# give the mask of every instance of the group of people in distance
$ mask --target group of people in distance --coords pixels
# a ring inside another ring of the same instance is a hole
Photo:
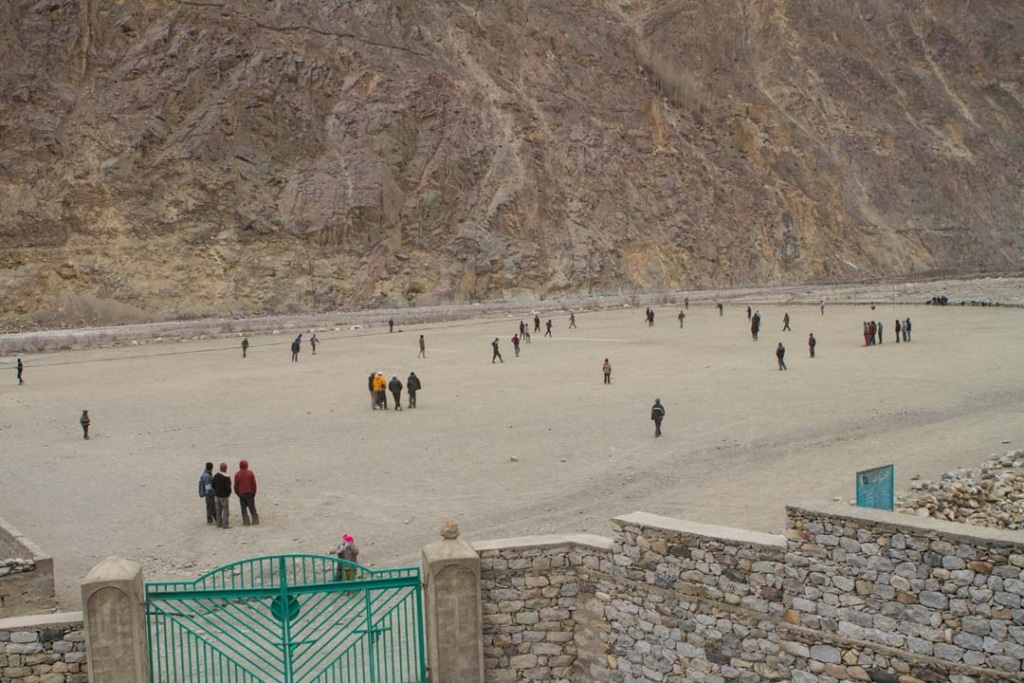
[[[371,407],[375,410],[379,409],[384,410],[388,409],[387,393],[390,392],[393,398],[394,410],[402,411],[401,395],[404,388],[408,393],[408,406],[411,410],[417,407],[417,393],[422,389],[422,384],[415,372],[410,372],[405,384],[398,379],[397,375],[393,375],[390,381],[386,380],[383,371],[369,374],[368,387],[371,397]]]
[[[883,323],[880,321],[865,321],[863,324],[863,334],[865,346],[874,345],[883,343]],[[902,321],[896,318],[894,327],[896,343],[900,343],[902,334],[902,341],[909,342],[911,338],[912,323],[909,317]]]

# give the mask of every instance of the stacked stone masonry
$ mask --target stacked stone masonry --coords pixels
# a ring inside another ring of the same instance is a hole
[[[81,614],[72,613],[63,615],[49,615],[44,619],[28,618],[24,617],[0,620],[0,683],[87,683],[88,677],[86,658],[85,633]]]
[[[33,543],[5,521],[0,518],[0,618],[30,614],[54,608],[56,604],[53,568],[53,560],[43,552]]]
[[[700,683],[791,681],[798,683],[874,682],[879,683],[988,683],[1023,680],[1024,652],[1024,535],[870,510],[831,505],[813,508],[789,508],[786,535],[773,535],[702,525],[639,513],[616,519],[609,545],[565,543],[564,536],[530,544],[497,541],[476,545],[481,556],[487,682],[536,681],[691,682]]]
[[[579,679],[574,672],[578,653],[577,632],[582,630],[577,620],[577,609],[588,592],[592,594],[593,574],[611,571],[611,561],[606,538],[595,544],[576,541],[571,537],[550,537],[540,547],[532,540],[495,541],[501,549],[491,549],[485,544],[475,545],[481,558],[481,580],[485,674],[487,683],[510,683],[514,681],[554,681],[567,683]]]

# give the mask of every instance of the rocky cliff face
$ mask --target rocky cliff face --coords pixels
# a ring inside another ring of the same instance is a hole
[[[1024,240],[1024,4],[999,0],[829,0],[813,3],[790,0],[473,0],[11,0],[0,6],[0,317],[6,329],[32,324],[67,324],[534,296],[549,294],[853,279],[932,270],[1018,269]]]

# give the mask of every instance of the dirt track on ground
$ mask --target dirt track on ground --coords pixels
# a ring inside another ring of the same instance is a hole
[[[579,329],[567,330],[567,315],[555,316],[554,339],[538,334],[516,359],[508,342],[519,316],[409,327],[390,335],[383,329],[319,333],[322,343],[315,358],[305,344],[299,364],[289,363],[290,334],[255,337],[245,361],[232,338],[26,356],[26,386],[5,381],[0,389],[0,514],[54,556],[62,607],[78,604],[78,582],[99,559],[112,554],[142,562],[148,579],[190,576],[235,559],[278,552],[327,550],[346,531],[356,535],[367,565],[414,563],[447,516],[458,517],[467,540],[567,531],[607,533],[609,517],[638,510],[733,526],[780,532],[785,503],[853,497],[856,470],[895,462],[899,489],[916,473],[928,478],[1024,443],[1020,410],[1024,392],[1024,366],[1016,353],[1024,327],[1021,309],[852,304],[828,307],[823,317],[815,305],[758,303],[764,323],[760,342],[751,342],[742,302],[733,299],[721,318],[709,303],[693,304],[680,331],[675,307],[659,306],[653,329],[636,309],[577,314]],[[233,501],[233,530],[207,527],[196,483],[205,460],[236,462],[248,458],[259,479],[260,527],[243,528]],[[424,382],[418,410],[371,412],[365,380],[372,369],[404,377],[414,369]],[[860,322],[872,318],[885,321],[884,345],[864,349]],[[648,411],[655,396],[666,404],[665,437],[655,441]],[[912,344],[893,344],[892,320],[909,316],[915,324]],[[92,414],[94,439],[82,441],[77,421],[83,407]],[[776,371],[774,348],[780,340],[786,344],[789,372]],[[603,386],[599,366],[606,356],[613,362],[613,385]],[[500,336],[505,363],[490,363],[490,340]],[[818,339],[818,359],[807,359],[806,337],[812,330]],[[428,359],[417,359],[416,337],[427,337]],[[793,332],[780,332],[787,309]]]

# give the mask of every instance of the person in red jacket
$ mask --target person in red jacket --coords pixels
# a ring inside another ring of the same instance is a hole
[[[234,477],[234,491],[239,498],[244,526],[259,524],[259,517],[255,505],[255,497],[257,490],[257,482],[254,472],[250,470],[248,461],[243,459],[239,463],[239,470]]]

